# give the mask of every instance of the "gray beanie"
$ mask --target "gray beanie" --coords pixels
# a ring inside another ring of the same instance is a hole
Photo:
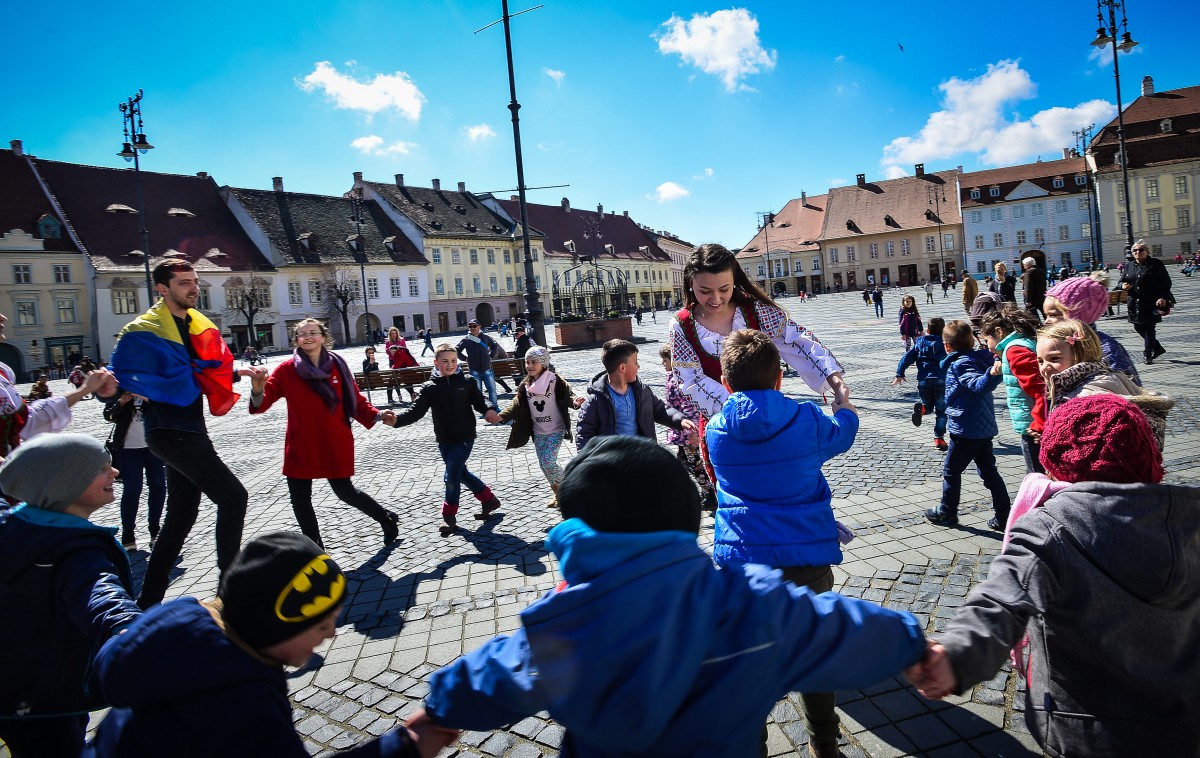
[[[110,463],[110,457],[102,442],[88,435],[71,433],[50,433],[40,435],[21,444],[0,465],[0,488],[5,494],[36,507],[61,512],[77,500]]]

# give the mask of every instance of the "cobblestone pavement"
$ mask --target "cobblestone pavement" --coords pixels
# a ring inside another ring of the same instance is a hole
[[[442,469],[428,419],[401,430],[356,428],[358,486],[401,514],[402,540],[383,550],[379,527],[336,500],[325,484],[316,485],[314,497],[327,548],[347,572],[351,588],[337,634],[311,666],[290,675],[297,727],[313,754],[346,747],[389,729],[420,705],[428,673],[495,635],[518,627],[518,612],[560,580],[557,565],[541,542],[546,530],[557,521],[532,447],[506,451],[507,429],[482,427],[469,467],[491,485],[504,504],[503,517],[444,540],[437,535]],[[939,500],[941,454],[932,445],[931,423],[916,430],[908,419],[916,396],[915,380],[895,389],[888,385],[902,349],[896,323],[899,293],[885,293],[886,318],[880,319],[854,295],[782,301],[798,321],[813,330],[839,357],[863,422],[853,449],[826,466],[838,517],[858,533],[835,572],[839,591],[915,613],[932,633],[943,626],[973,585],[984,578],[1001,536],[986,527],[990,501],[977,477],[965,476],[960,527],[950,529],[931,526],[919,514]],[[992,680],[943,703],[927,702],[902,681],[890,679],[863,691],[838,693],[846,756],[946,755],[1020,756],[1037,749],[1022,720],[1023,696],[1017,676],[1007,669]],[[1200,402],[1188,393],[1200,359],[1196,345],[1198,280],[1175,276],[1180,309],[1160,326],[1159,337],[1169,352],[1153,366],[1138,366],[1146,386],[1172,395],[1178,402],[1169,419],[1165,457],[1169,482],[1200,482]],[[251,492],[245,536],[295,527],[281,470],[285,413],[280,407],[261,417],[249,417],[243,401],[231,414],[210,421],[211,433],[225,459]],[[467,734],[449,754],[528,757],[556,754],[563,730],[543,713],[501,731]],[[216,586],[212,507],[206,500],[167,595],[212,596]],[[805,742],[798,694],[779,701],[767,725],[770,755],[793,755]],[[656,356],[669,319],[661,312],[656,325],[647,317],[634,333],[643,340],[641,376],[661,395],[664,375]],[[555,352],[554,363],[579,393],[600,369],[597,350]],[[1019,441],[1004,417],[996,447],[1001,473],[1014,495],[1024,474]],[[1141,343],[1125,318],[1105,318],[1100,325],[1139,356]],[[923,316],[962,317],[958,290],[920,307]],[[83,405],[73,428],[100,436],[108,434],[97,405]],[[812,397],[798,379],[787,377],[783,388],[797,398]],[[115,526],[119,509],[113,504],[96,520]],[[139,581],[148,554],[141,550],[131,557]],[[706,517],[700,543],[711,546],[713,521]],[[356,366],[362,351],[350,348],[342,353]]]

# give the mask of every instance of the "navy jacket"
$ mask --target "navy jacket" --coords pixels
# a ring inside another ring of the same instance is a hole
[[[914,346],[904,354],[897,366],[895,375],[899,378],[903,378],[908,367],[915,363],[917,368],[917,376],[918,388],[933,385],[945,385],[945,368],[940,364],[946,356],[943,337],[928,334],[918,337]]]
[[[117,529],[98,526],[83,518],[21,504],[0,510],[0,718],[83,713],[106,706],[93,680],[92,659],[110,635],[134,622],[142,613],[130,596],[132,587],[128,559],[115,537]]]
[[[576,439],[577,449],[581,450],[594,437],[616,435],[616,414],[608,388],[609,384],[607,374],[601,371],[587,389],[587,397],[581,409],[577,425]],[[628,391],[634,392],[637,435],[651,439],[656,439],[654,424],[658,423],[677,430],[682,429],[682,423],[686,418],[682,412],[667,406],[646,386],[639,381],[628,384]]]
[[[104,693],[115,707],[100,725],[89,756],[135,758],[146,756],[212,756],[258,758],[308,758],[302,739],[294,729],[284,669],[253,656],[229,638],[208,609],[190,596],[156,606],[124,634],[109,641],[97,656],[96,665]],[[339,755],[372,758],[417,755],[403,729],[366,742]]]
[[[544,710],[566,729],[561,756],[695,756],[741,758],[759,753],[764,719],[781,697],[791,691],[823,692],[866,687],[921,659],[925,645],[919,622],[909,614],[832,593],[817,595],[783,580],[780,572],[757,564],[719,571],[696,543],[696,535],[684,532],[600,533],[578,519],[568,519],[550,531],[546,543],[558,558],[567,587],[552,591],[520,613],[521,627],[510,635],[498,636],[432,675],[425,704],[428,714],[443,726],[477,730],[495,729]]]
[[[995,437],[998,433],[994,404],[993,391],[1002,381],[1002,375],[992,375],[990,371],[996,359],[991,351],[982,349],[971,351],[957,351],[948,355],[941,363],[946,369],[945,395],[949,434],[971,439],[986,439]]]

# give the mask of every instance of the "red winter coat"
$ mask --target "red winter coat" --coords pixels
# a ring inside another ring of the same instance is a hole
[[[250,414],[266,412],[277,399],[287,399],[288,420],[286,429],[283,474],[288,477],[303,479],[344,479],[354,475],[354,448],[352,431],[340,405],[330,412],[320,397],[297,373],[292,360],[286,360],[273,370],[265,385],[263,402],[256,408],[250,404]],[[373,427],[380,412],[352,384],[357,400],[356,419],[367,428]],[[331,382],[345,381],[335,363]]]
[[[391,369],[397,369],[410,367],[418,365],[418,362],[407,348],[405,342],[402,337],[399,342],[386,342],[385,349],[389,358],[389,364]]]

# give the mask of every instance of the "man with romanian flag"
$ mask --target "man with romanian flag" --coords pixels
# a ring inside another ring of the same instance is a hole
[[[198,277],[190,264],[182,261],[165,261],[154,268],[153,281],[160,300],[121,330],[111,360],[112,375],[97,395],[107,400],[123,390],[148,399],[143,408],[147,447],[166,464],[168,492],[164,522],[150,555],[138,603],[144,610],[164,600],[169,574],[198,515],[202,493],[216,505],[216,548],[218,568],[224,573],[240,549],[248,496],[245,488],[218,455],[208,435],[202,402],[206,397],[213,416],[225,415],[241,397],[231,389],[235,379],[234,358],[216,326],[194,307],[199,294]]]

